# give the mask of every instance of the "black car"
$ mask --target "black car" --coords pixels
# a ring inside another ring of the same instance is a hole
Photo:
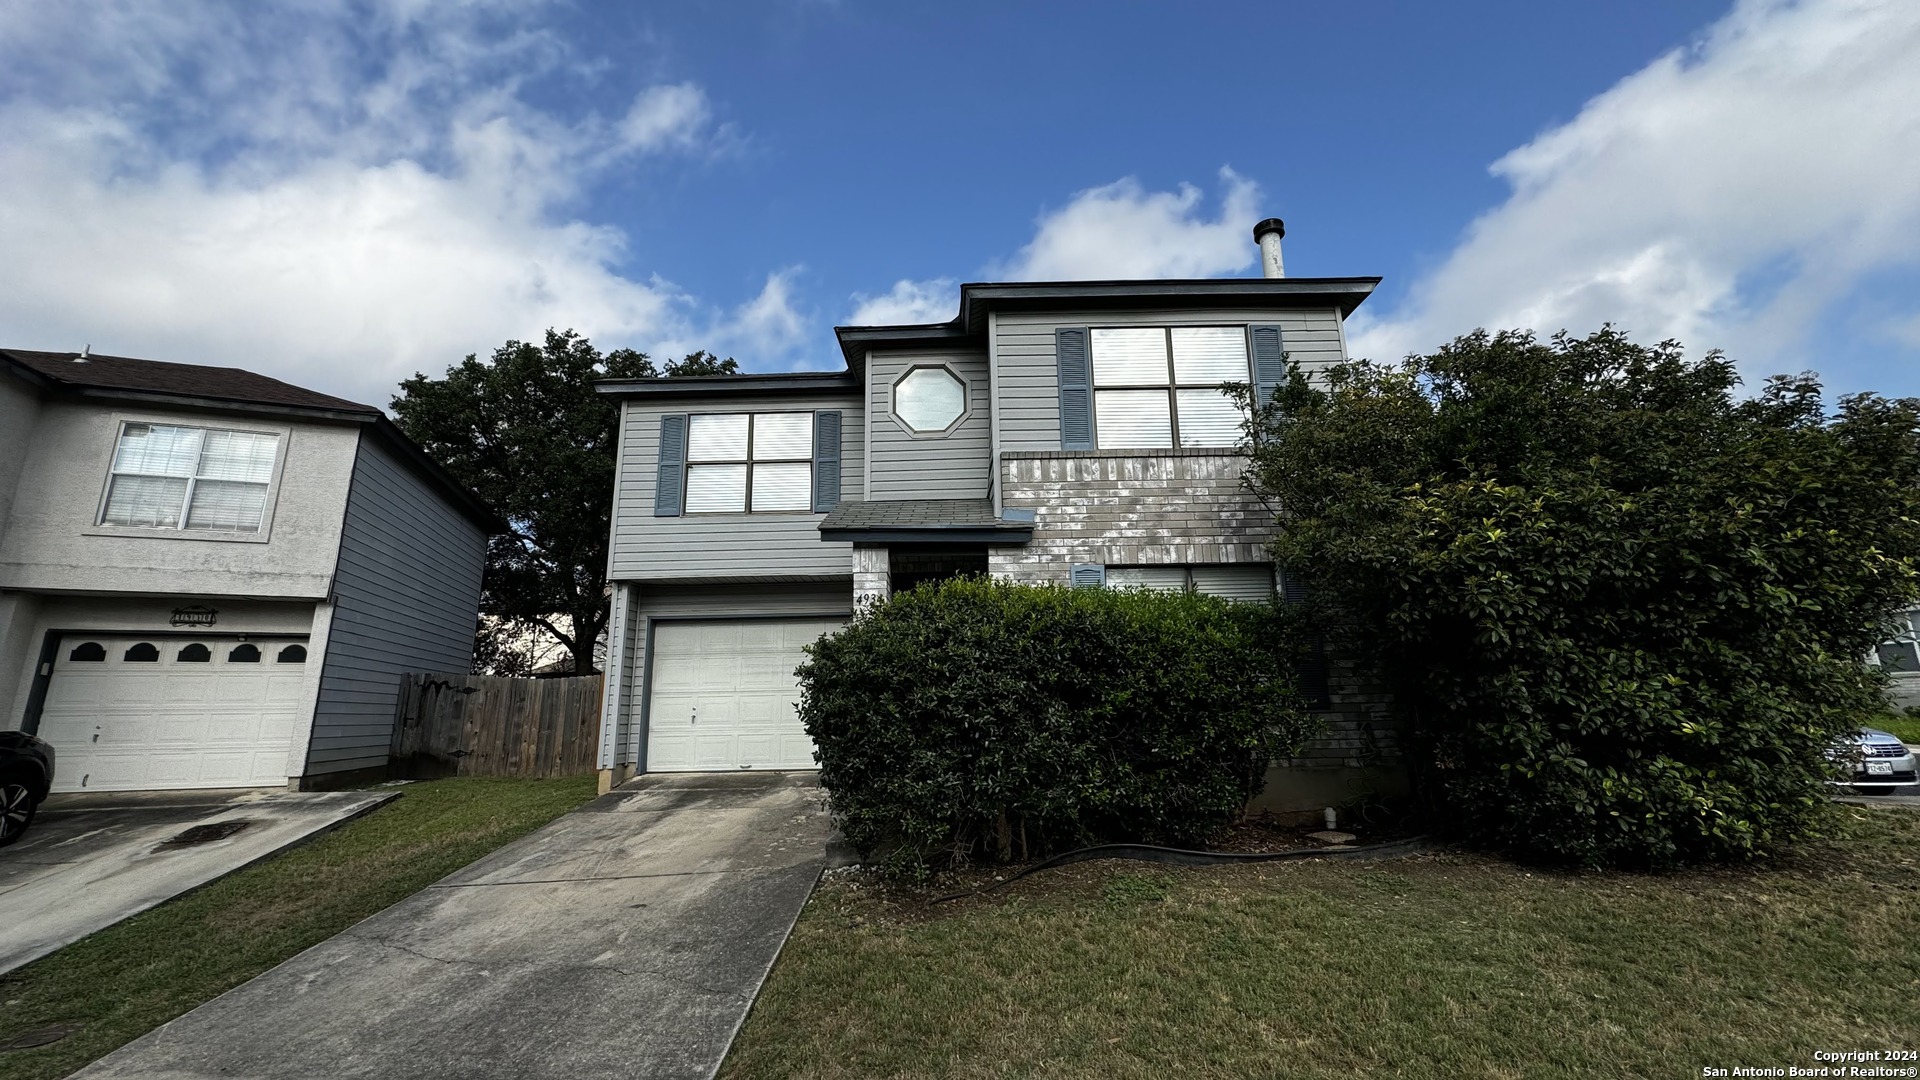
[[[23,834],[31,823],[38,805],[47,796],[53,779],[55,755],[52,746],[35,737],[18,731],[0,731],[0,847],[12,844]]]

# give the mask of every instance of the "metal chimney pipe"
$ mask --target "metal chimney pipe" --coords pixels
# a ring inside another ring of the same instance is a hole
[[[1268,218],[1254,226],[1253,235],[1260,248],[1263,274],[1264,278],[1281,278],[1285,277],[1282,259],[1281,241],[1285,234],[1283,220],[1276,218]]]

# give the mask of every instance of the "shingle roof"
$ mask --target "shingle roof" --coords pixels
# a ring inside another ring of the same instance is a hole
[[[377,408],[298,387],[243,369],[182,364],[94,354],[81,361],[80,354],[0,348],[0,355],[66,388],[91,388],[192,397],[241,404],[254,404],[377,415]]]
[[[900,542],[936,542],[946,539],[993,543],[1023,543],[1031,536],[1033,520],[996,516],[990,499],[934,499],[930,500],[889,500],[842,503],[822,519],[818,526],[824,540],[858,540],[862,538]]]

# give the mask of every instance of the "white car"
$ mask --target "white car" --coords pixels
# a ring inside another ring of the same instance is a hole
[[[1835,749],[1834,759],[1853,771],[1850,779],[1834,781],[1836,785],[1853,788],[1861,794],[1892,794],[1895,789],[1920,783],[1920,766],[1913,752],[1897,737],[1882,730],[1862,727],[1849,743],[1844,742]]]

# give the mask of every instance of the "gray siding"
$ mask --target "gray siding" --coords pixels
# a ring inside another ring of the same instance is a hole
[[[33,436],[40,411],[40,403],[36,390],[4,370],[0,370],[0,537],[4,536],[14,496]]]
[[[992,346],[998,381],[999,449],[1003,451],[1056,451],[1061,449],[1053,331],[1060,326],[1152,326],[1270,324],[1282,327],[1284,343],[1291,359],[1311,371],[1322,370],[1343,360],[1340,318],[1337,309],[1319,310],[1250,310],[1099,312],[1087,314],[997,314]]]
[[[647,620],[660,617],[805,616],[852,613],[851,578],[832,582],[793,584],[687,586],[683,585],[643,586],[640,590],[625,679],[630,688],[621,698],[621,738],[620,763],[640,762],[643,708],[647,693],[644,681],[647,669]]]
[[[985,498],[991,488],[990,397],[987,357],[982,353],[943,355],[912,353],[869,353],[867,367],[870,442],[866,497],[875,500],[911,498]],[[915,435],[892,415],[893,384],[913,366],[944,365],[958,374],[968,387],[969,412],[956,428],[941,436]]]
[[[334,605],[306,771],[317,774],[384,765],[388,757],[399,676],[405,672],[464,672],[469,668],[487,545],[486,535],[369,435],[363,434],[353,472],[334,582]]]
[[[842,498],[857,499],[864,486],[864,417],[858,395],[813,397],[729,398],[713,403],[629,401],[624,404],[611,540],[610,577],[619,580],[650,581],[756,577],[766,579],[844,577],[851,574],[851,544],[821,542],[818,531],[819,513],[751,513],[654,517],[654,499],[661,415],[665,414],[836,409],[843,411],[842,448]]]

